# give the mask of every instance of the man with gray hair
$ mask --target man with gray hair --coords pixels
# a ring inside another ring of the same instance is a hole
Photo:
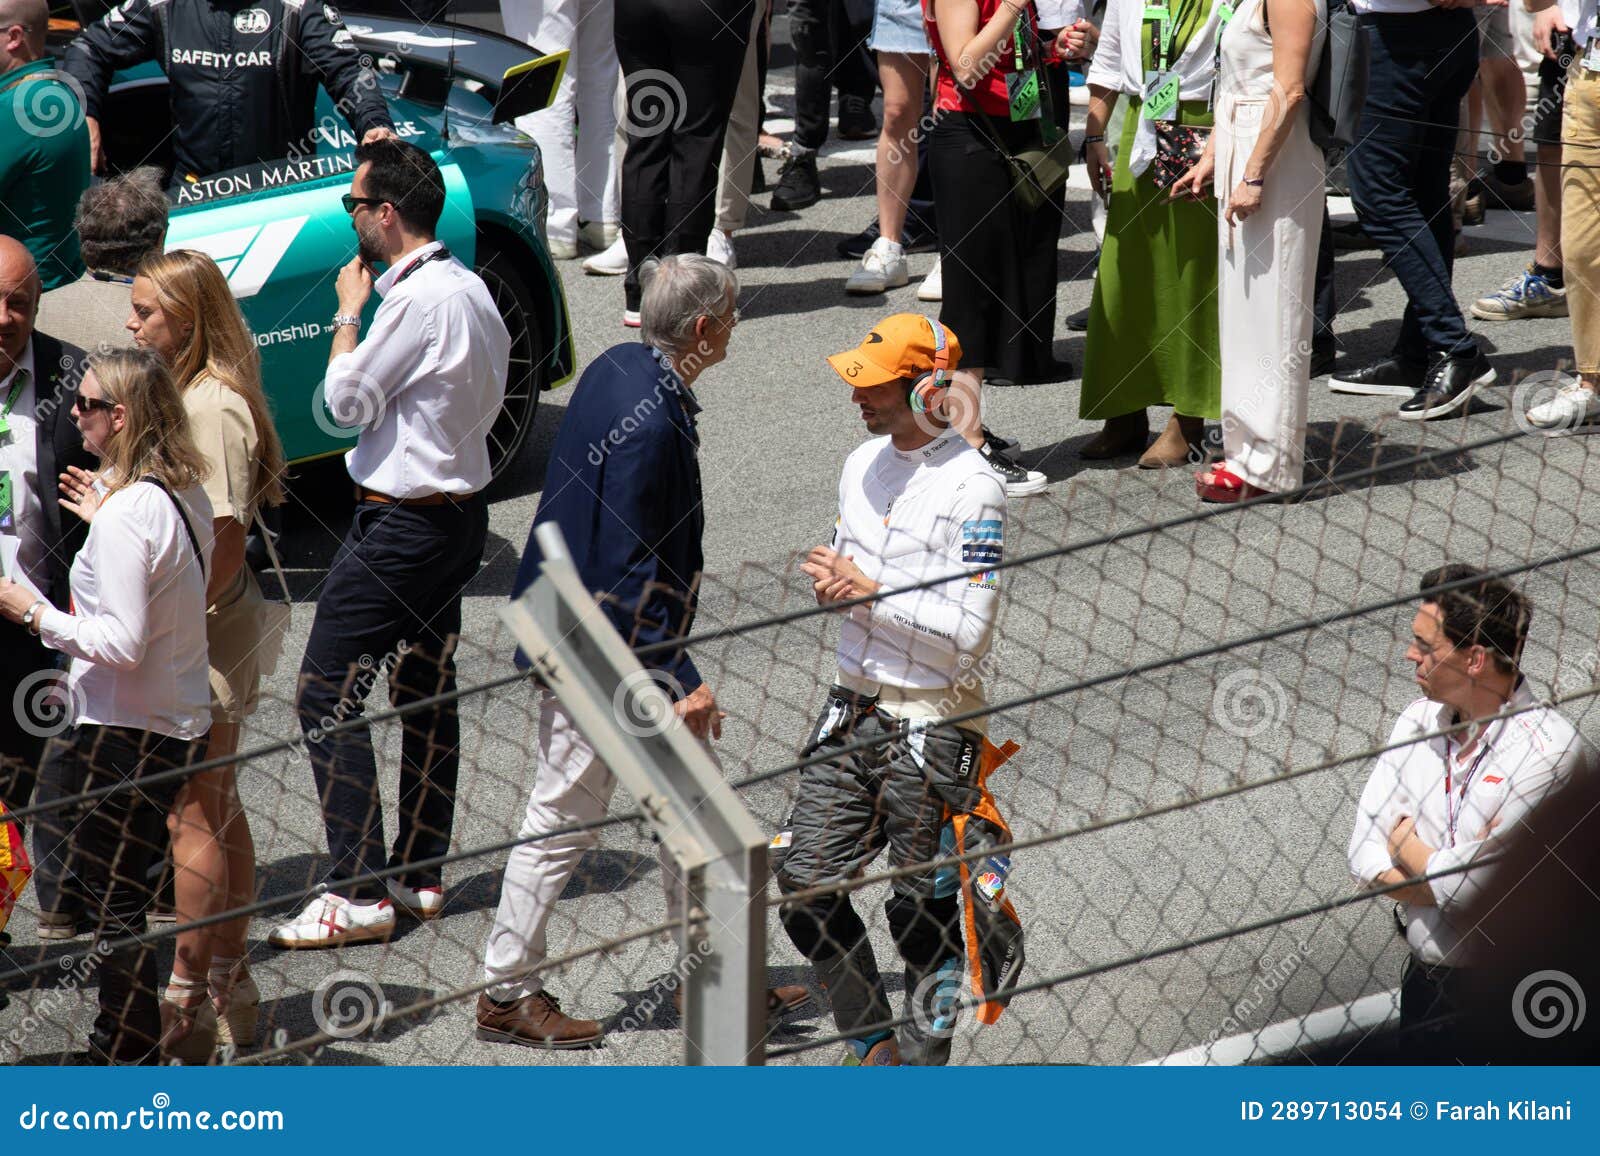
[[[135,273],[145,257],[161,252],[167,230],[168,206],[160,170],[148,165],[90,187],[79,200],[74,224],[86,270],[82,278],[45,293],[39,303],[38,328],[92,353],[134,344],[126,325],[132,311],[131,288]]]
[[[576,387],[554,444],[536,524],[557,523],[586,585],[623,638],[636,648],[683,637],[692,627],[704,528],[694,388],[703,371],[723,361],[736,320],[736,278],[726,266],[702,255],[674,255],[642,270],[641,342],[616,345],[588,366]],[[595,829],[571,831],[605,816],[616,779],[555,695],[539,688],[539,747],[535,780],[516,846],[508,858],[499,907],[486,949],[485,978],[489,984],[477,1006],[477,1038],[535,1047],[566,1048],[593,1046],[602,1036],[599,1022],[567,1017],[542,982],[546,927],[551,911],[586,849],[599,838]],[[720,738],[722,711],[686,650],[654,650],[643,662],[674,702],[677,719],[702,741]],[[543,555],[531,531],[512,593],[518,598],[539,577]],[[805,988],[769,992],[769,1004],[777,1011],[805,1000]],[[662,853],[669,912],[676,906],[675,870]]]

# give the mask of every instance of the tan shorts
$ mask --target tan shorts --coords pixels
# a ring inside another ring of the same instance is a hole
[[[260,677],[259,660],[261,592],[248,566],[242,566],[239,575],[208,609],[206,619],[210,669],[211,709],[213,722],[238,723],[255,710],[258,703]]]

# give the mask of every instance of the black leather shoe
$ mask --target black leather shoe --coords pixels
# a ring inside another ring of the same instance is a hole
[[[779,182],[771,196],[771,209],[778,211],[797,211],[815,204],[821,199],[820,181],[817,166],[817,158],[815,152],[791,157],[786,161],[780,173]]]
[[[1390,357],[1346,372],[1335,372],[1329,379],[1329,389],[1333,392],[1372,396],[1390,396],[1409,397],[1422,387],[1426,373],[1426,365]]]
[[[838,132],[841,139],[848,141],[860,141],[876,139],[879,134],[879,124],[872,112],[870,100],[854,95],[841,94],[839,98]]]
[[[1399,407],[1398,416],[1404,420],[1422,421],[1466,411],[1476,389],[1494,384],[1496,373],[1480,350],[1469,355],[1454,357],[1440,357],[1429,367],[1423,384],[1410,399]]]
[[[1065,329],[1072,332],[1086,332],[1089,326],[1090,308],[1086,307],[1082,310],[1068,315],[1063,322]]]
[[[916,216],[908,216],[902,234],[902,243],[905,253],[935,252],[938,248],[938,234],[927,226]],[[840,257],[859,261],[880,235],[879,223],[874,219],[864,230],[837,243],[836,250]]]

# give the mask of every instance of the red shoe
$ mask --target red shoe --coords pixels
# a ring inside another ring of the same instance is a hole
[[[1232,472],[1225,463],[1196,475],[1196,494],[1202,501],[1210,503],[1235,503],[1264,495],[1271,492],[1247,482]]]

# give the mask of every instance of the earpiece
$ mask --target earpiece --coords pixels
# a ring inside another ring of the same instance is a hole
[[[942,409],[948,390],[949,355],[943,326],[931,318],[925,317],[933,337],[934,350],[933,354],[934,370],[917,378],[910,386],[908,401],[913,412],[919,414],[930,414],[935,417],[942,417]]]

